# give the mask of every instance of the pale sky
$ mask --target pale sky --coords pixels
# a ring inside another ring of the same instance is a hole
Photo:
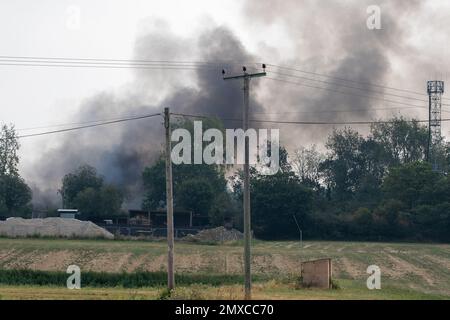
[[[21,56],[127,59],[132,58],[133,48],[136,37],[145,21],[152,18],[166,20],[176,34],[185,35],[195,32],[195,27],[201,20],[209,17],[220,24],[229,21],[232,27],[240,19],[233,14],[233,10],[240,7],[228,0],[225,5],[219,5],[213,1],[196,1],[195,3],[186,1],[144,1],[92,0],[80,1],[46,0],[38,1],[20,0],[18,1],[1,1],[0,6],[0,54],[4,56]],[[2,107],[0,113],[2,121],[15,123],[17,128],[64,121],[71,111],[75,110],[82,99],[103,90],[115,89],[127,84],[133,75],[131,70],[119,70],[25,67],[16,67],[1,66],[0,85],[2,93],[0,99]],[[72,7],[78,7],[80,11],[80,28],[74,30],[67,27]]]

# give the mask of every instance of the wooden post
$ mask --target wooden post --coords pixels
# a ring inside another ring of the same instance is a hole
[[[244,261],[245,295],[245,299],[251,299],[251,223],[250,200],[250,183],[249,160],[249,142],[246,136],[245,139],[245,151],[244,174],[244,192],[243,196],[244,222]],[[249,126],[249,87],[250,77],[244,77],[244,98],[243,121],[243,130],[246,132]]]
[[[251,240],[252,236],[251,231],[251,217],[250,194],[250,175],[249,152],[249,147],[248,138],[245,136],[244,146],[245,144],[245,159],[243,169],[244,178],[243,185],[244,188],[243,193],[244,226],[244,281],[245,299],[250,301],[251,297]],[[246,132],[249,127],[249,101],[250,79],[256,77],[261,77],[266,76],[266,72],[249,74],[246,70],[246,67],[243,67],[244,74],[242,75],[226,77],[224,75],[224,80],[228,80],[243,79],[244,102],[243,115],[243,130]],[[221,74],[225,75],[224,69]],[[265,70],[265,65],[262,66]]]
[[[168,275],[168,289],[170,290],[174,289],[175,285],[174,270],[174,233],[173,210],[173,196],[172,173],[171,150],[171,136],[170,115],[169,108],[164,108],[164,119],[166,143],[165,151],[166,173],[166,197],[167,219],[167,230],[168,252],[168,265],[167,269]]]

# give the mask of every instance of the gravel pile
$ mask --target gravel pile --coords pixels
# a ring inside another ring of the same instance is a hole
[[[229,230],[224,227],[219,227],[212,229],[205,229],[194,235],[188,235],[182,239],[186,241],[197,242],[217,242],[221,243],[226,242],[239,240],[243,239],[243,235],[240,231],[233,229]]]
[[[49,237],[76,238],[101,238],[112,239],[114,238],[113,234],[89,221],[82,221],[75,219],[52,218],[40,219],[9,218],[5,221],[0,221],[0,236],[13,237],[30,237],[34,236]]]

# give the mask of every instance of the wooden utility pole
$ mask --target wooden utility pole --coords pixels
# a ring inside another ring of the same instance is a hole
[[[173,210],[173,190],[172,173],[171,150],[171,136],[170,113],[169,108],[164,108],[164,115],[165,137],[166,138],[165,153],[166,175],[166,197],[167,219],[167,230],[168,252],[168,262],[167,266],[168,278],[168,289],[170,290],[174,289],[175,285],[174,270],[174,233]]]
[[[250,301],[251,297],[251,217],[250,194],[250,176],[249,153],[249,147],[248,138],[246,137],[244,142],[245,148],[245,159],[243,168],[244,178],[243,185],[244,183],[243,198],[244,220],[244,277],[245,299]],[[266,72],[250,74],[246,72],[246,67],[243,67],[243,75],[227,77],[224,76],[224,80],[243,79],[244,100],[243,117],[243,130],[246,131],[249,127],[249,102],[250,78],[266,76]],[[221,74],[225,75],[224,69]],[[265,65],[263,65],[263,69],[265,69]]]

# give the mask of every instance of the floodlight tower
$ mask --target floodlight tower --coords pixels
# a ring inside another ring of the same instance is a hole
[[[427,81],[427,90],[429,97],[429,126],[428,149],[428,161],[432,164],[433,170],[439,170],[438,151],[439,144],[442,138],[441,131],[441,118],[442,96],[444,92],[444,81]]]

